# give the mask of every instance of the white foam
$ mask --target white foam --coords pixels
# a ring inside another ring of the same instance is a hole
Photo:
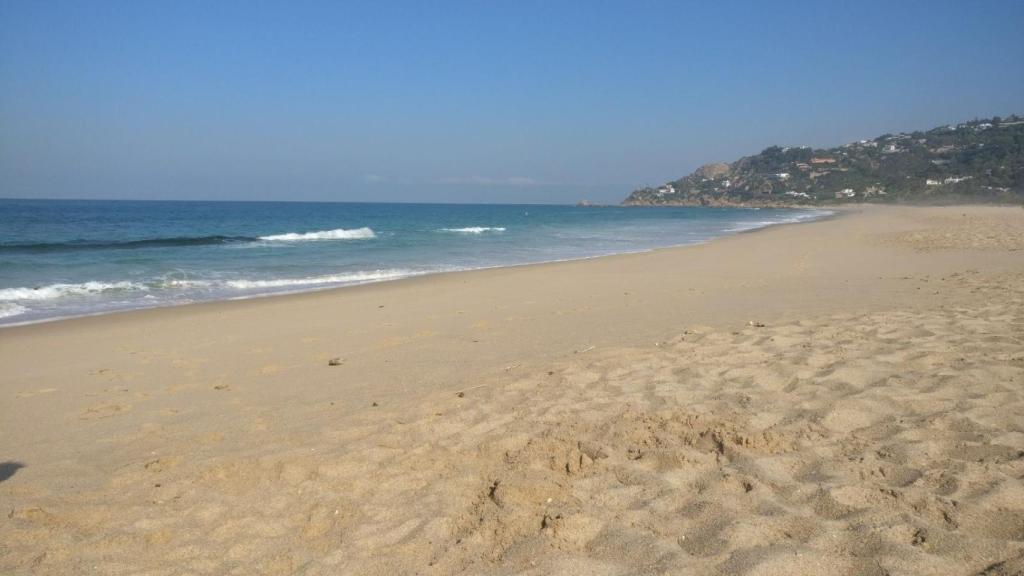
[[[505,232],[507,228],[501,227],[467,227],[463,228],[443,228],[438,231],[447,232],[469,234],[481,234],[487,232]]]
[[[835,211],[825,210],[807,210],[794,215],[788,218],[777,220],[758,221],[741,223],[724,230],[724,232],[743,232],[780,224],[790,224],[827,217],[833,215]]]
[[[27,307],[14,303],[2,303],[0,306],[0,318],[15,316],[25,313],[29,310]]]
[[[353,284],[389,280],[424,274],[426,272],[406,269],[384,269],[380,270],[298,278],[215,280],[186,280],[182,279],[166,280],[148,285],[129,281],[113,282],[100,282],[92,281],[79,284],[55,284],[34,288],[25,287],[0,289],[0,318],[25,313],[27,309],[16,302],[52,300],[64,297],[96,295],[111,292],[124,292],[131,291],[144,292],[152,296],[151,289],[190,289],[203,288],[210,289],[225,288],[237,290],[251,290],[311,287],[329,285]]]
[[[724,230],[726,232],[739,232],[757,229],[781,223],[787,223],[787,221],[757,221],[753,222],[747,222],[733,226]]]
[[[259,237],[262,241],[303,241],[326,240],[345,240],[368,239],[377,238],[375,233],[369,226],[356,229],[339,229],[302,233],[289,233]]]
[[[285,288],[289,287],[312,286],[330,284],[347,284],[382,281],[402,278],[424,273],[411,270],[399,269],[391,269],[389,270],[378,270],[370,272],[360,272],[291,279],[286,278],[262,280],[231,280],[224,282],[224,285],[231,288],[244,290],[249,289]]]
[[[62,283],[33,288],[24,287],[0,289],[0,301],[50,300],[67,296],[77,296],[98,294],[111,291],[148,290],[147,286],[138,283],[127,281],[114,282],[110,283],[106,282],[90,281],[85,283],[71,284]]]

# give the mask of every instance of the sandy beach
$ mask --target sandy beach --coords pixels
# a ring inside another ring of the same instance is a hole
[[[1024,211],[1019,207],[858,207],[829,220],[770,228],[693,246],[588,260],[455,273],[305,294],[131,312],[2,329],[0,335],[0,572],[6,574],[394,574],[1007,575],[1024,573]]]

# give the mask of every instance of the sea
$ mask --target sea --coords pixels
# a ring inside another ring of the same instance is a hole
[[[583,207],[556,205],[483,205],[368,203],[36,200],[0,199],[0,325],[6,326],[127,310],[318,290],[447,272],[587,258],[705,242],[723,236],[779,224],[817,219],[831,214],[824,210],[671,207]]]

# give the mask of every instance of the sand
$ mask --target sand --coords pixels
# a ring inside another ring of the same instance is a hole
[[[778,227],[694,246],[583,261],[443,275],[319,293],[118,314],[0,330],[0,573],[9,574],[1020,574],[1024,573],[1024,210],[1017,208],[860,208],[827,221]]]

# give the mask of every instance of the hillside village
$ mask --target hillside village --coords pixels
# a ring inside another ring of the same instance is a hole
[[[949,203],[962,201],[1019,203],[1024,201],[1024,118],[1015,116],[978,120],[920,132],[889,134],[828,149],[771,146],[757,155],[742,158],[731,164],[717,163],[703,166],[688,176],[656,187],[644,187],[633,192],[622,204],[629,205],[748,206],[781,206],[863,202]]]

